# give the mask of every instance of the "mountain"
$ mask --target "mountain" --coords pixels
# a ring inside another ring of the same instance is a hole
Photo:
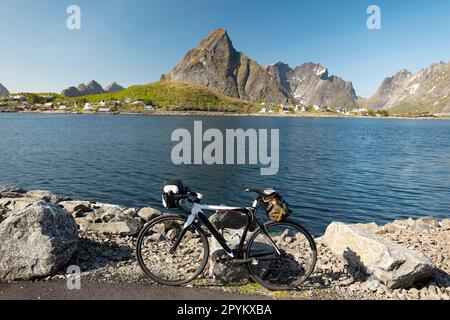
[[[381,85],[376,94],[367,101],[368,106],[374,109],[379,109],[388,110],[392,113],[422,113],[426,112],[434,114],[439,113],[450,113],[450,63],[441,62],[432,65],[414,74],[406,70],[402,70],[391,77],[386,78]]]
[[[99,94],[105,93],[105,91],[101,85],[97,82],[93,80],[86,85],[82,84],[78,87],[78,89],[82,95]]]
[[[112,93],[120,91],[124,89],[123,87],[114,82],[105,89],[96,81],[92,80],[87,84],[81,84],[77,87],[70,87],[67,89],[63,90],[61,94],[64,96],[73,98],[83,96],[95,94]]]
[[[9,93],[9,92],[0,82],[0,96],[8,95]]]
[[[62,91],[61,94],[66,97],[70,97],[72,98],[81,96],[81,94],[79,90],[75,87],[72,86]]]
[[[237,98],[250,101],[264,101],[268,103],[286,103],[289,99],[289,94],[283,90],[274,77],[263,67],[243,53],[236,51],[226,31],[222,29],[216,29],[203,40],[198,47],[189,51],[181,62],[169,73],[162,76],[161,81],[168,82],[198,84],[207,87],[231,97]]]
[[[115,82],[113,82],[113,83],[106,87],[104,91],[107,93],[113,93],[121,91],[125,89],[125,88],[121,86]]]
[[[310,105],[329,106],[340,108],[352,108],[356,106],[357,97],[355,91],[351,82],[344,81],[342,78],[335,76],[329,76],[328,69],[319,64],[315,64],[311,62],[306,63],[293,69],[284,63],[280,62],[267,67],[268,72],[274,76],[284,91],[289,93],[294,99],[302,104]]]

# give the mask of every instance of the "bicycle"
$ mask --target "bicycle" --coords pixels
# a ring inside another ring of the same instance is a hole
[[[288,219],[283,219],[262,224],[256,216],[257,205],[266,199],[276,197],[281,198],[275,189],[258,190],[254,189],[245,190],[258,195],[251,207],[231,207],[220,205],[211,205],[201,204],[204,195],[189,190],[182,185],[181,180],[165,186],[163,196],[163,203],[166,208],[178,208],[182,214],[170,214],[157,217],[149,222],[140,232],[137,240],[136,249],[137,259],[141,268],[152,280],[161,285],[180,286],[189,283],[198,277],[204,270],[208,263],[210,250],[208,237],[214,237],[223,249],[223,254],[216,259],[235,266],[246,266],[249,274],[253,280],[268,289],[278,291],[295,289],[305,282],[311,275],[315,268],[317,257],[317,251],[314,239],[309,232],[298,223]],[[232,249],[224,237],[208,219],[203,211],[214,211],[229,214],[238,214],[245,215],[247,222],[237,247]],[[251,225],[256,223],[257,229],[250,234]]]

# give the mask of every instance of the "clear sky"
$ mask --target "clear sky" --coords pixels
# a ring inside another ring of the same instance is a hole
[[[235,47],[263,65],[284,61],[294,67],[308,61],[320,63],[329,68],[330,72],[353,82],[358,95],[368,97],[374,93],[384,78],[405,67],[414,72],[435,62],[450,60],[450,0],[340,0],[316,0],[312,1],[290,0],[141,0],[39,0],[0,0],[0,82],[13,92],[26,91],[60,91],[66,87],[95,79],[105,86],[115,80],[125,86],[156,81],[182,59],[187,50],[197,46],[200,40],[213,29],[219,27],[227,29]],[[367,7],[376,3],[381,9],[382,30],[370,30],[366,27]],[[67,7],[73,4],[80,5],[82,29],[69,31],[66,27]]]

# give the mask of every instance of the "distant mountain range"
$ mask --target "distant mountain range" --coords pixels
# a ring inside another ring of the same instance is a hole
[[[198,84],[232,97],[255,102],[261,102],[281,104],[286,103],[326,106],[351,109],[359,106],[374,109],[388,110],[392,113],[450,113],[450,63],[441,62],[433,65],[414,74],[406,70],[401,70],[395,75],[384,80],[376,94],[369,99],[358,98],[352,83],[337,76],[330,76],[327,68],[319,64],[309,62],[294,68],[282,62],[264,67],[241,52],[236,51],[226,31],[222,29],[216,29],[203,40],[198,47],[189,51],[181,62],[168,73],[162,76],[161,81],[168,82]]]
[[[418,72],[414,74],[407,70],[402,70],[391,77],[385,79],[375,95],[366,102],[369,108],[388,110],[394,113],[419,113],[423,112],[436,113],[450,113],[450,63],[440,62]]]
[[[104,88],[96,81],[92,80],[87,84],[81,84],[77,87],[70,87],[62,91],[61,94],[64,96],[73,98],[78,97],[95,94],[114,93],[126,89],[115,82]]]
[[[7,87],[4,87],[0,82],[0,96],[8,95],[9,93],[9,91],[5,88]]]

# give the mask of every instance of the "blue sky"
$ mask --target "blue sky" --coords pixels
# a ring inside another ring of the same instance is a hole
[[[0,0],[0,82],[11,91],[60,91],[64,88],[94,79],[105,85],[115,81],[126,86],[156,81],[182,59],[187,50],[197,46],[200,40],[216,27],[227,29],[235,47],[265,66],[281,60],[294,66],[310,61],[320,63],[329,68],[330,72],[353,82],[358,95],[368,97],[374,93],[384,78],[405,67],[414,72],[435,62],[450,60],[450,0],[425,1],[421,0],[327,0],[304,1],[298,0],[259,1],[225,0],[70,0]],[[82,30],[70,32],[66,27],[66,8],[72,4],[80,5],[82,13]],[[371,3],[381,7],[382,30],[368,30],[366,9]]]

